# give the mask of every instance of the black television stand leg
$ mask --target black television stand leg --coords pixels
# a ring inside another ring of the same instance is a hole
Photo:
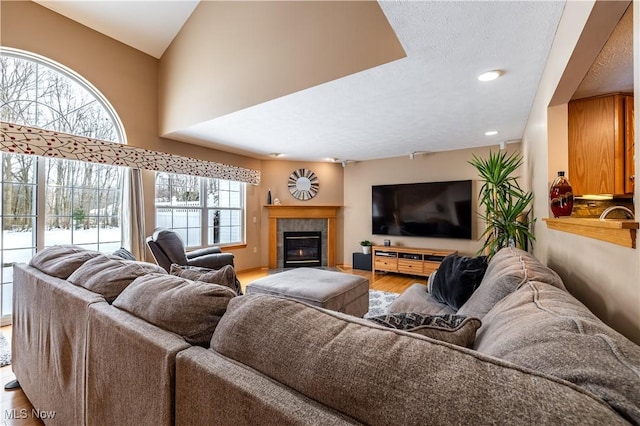
[[[9,382],[4,385],[4,389],[7,390],[15,390],[21,388],[21,387],[18,380],[17,379]]]

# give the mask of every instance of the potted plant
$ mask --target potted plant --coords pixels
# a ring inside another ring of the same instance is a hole
[[[504,247],[513,246],[527,249],[529,241],[533,242],[535,238],[530,229],[530,222],[527,217],[529,213],[528,209],[533,199],[533,194],[522,189],[513,173],[519,168],[523,161],[522,157],[516,152],[509,154],[505,151],[494,153],[490,151],[488,158],[484,159],[475,156],[468,162],[478,170],[482,184],[479,193],[479,203],[486,210],[480,215],[487,225],[482,237],[485,243],[478,253],[487,255],[489,259],[499,250]]]
[[[360,244],[362,247],[363,254],[370,254],[371,252],[371,250],[372,242],[368,240],[364,240],[360,242]]]

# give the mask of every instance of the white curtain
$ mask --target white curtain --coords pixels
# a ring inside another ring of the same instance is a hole
[[[139,260],[146,261],[144,225],[144,206],[142,176],[142,171],[139,169],[128,168],[125,172],[123,191],[123,206],[128,206],[128,210],[123,212],[122,217],[123,222],[122,227],[122,239],[124,247],[128,250]]]

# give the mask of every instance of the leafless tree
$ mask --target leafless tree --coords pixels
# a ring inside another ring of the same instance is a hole
[[[0,58],[0,120],[104,140],[117,141],[118,137],[115,124],[107,111],[93,94],[75,80],[43,64],[3,54]],[[44,172],[46,177],[45,208],[48,228],[70,229],[73,225],[84,228],[100,226],[119,226],[121,175],[120,167],[57,159],[46,159]],[[3,200],[4,230],[31,228],[35,212],[36,158],[22,155],[3,153],[0,164],[3,189]]]

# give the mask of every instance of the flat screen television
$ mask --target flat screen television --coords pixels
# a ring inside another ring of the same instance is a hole
[[[472,180],[464,181],[432,182],[372,186],[372,233],[376,235],[407,236],[464,239],[472,239]]]

